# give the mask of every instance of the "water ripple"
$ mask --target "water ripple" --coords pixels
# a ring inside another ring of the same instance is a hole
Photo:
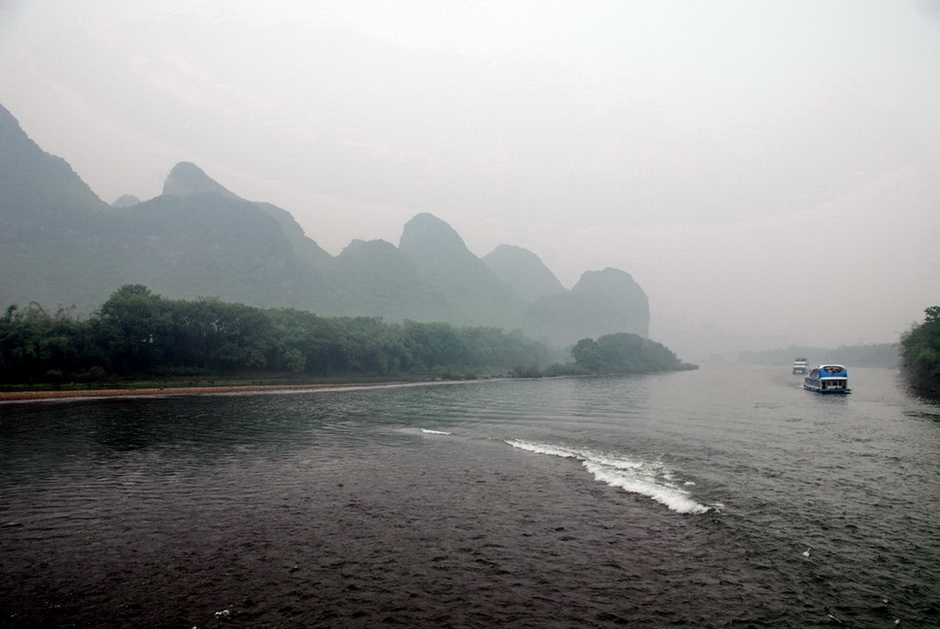
[[[905,395],[887,370],[855,370],[854,395],[835,403],[801,390],[775,369],[753,370],[747,390],[721,369],[631,378],[591,378],[494,382],[375,390],[124,400],[4,407],[0,435],[0,622],[6,626],[509,626],[650,627],[672,626],[889,627],[934,627],[940,617],[940,542],[937,538],[940,431],[929,406]]]

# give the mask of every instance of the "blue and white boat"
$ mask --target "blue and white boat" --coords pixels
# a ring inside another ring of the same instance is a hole
[[[838,364],[822,364],[817,367],[812,369],[804,379],[803,387],[808,390],[823,393],[847,394],[852,391],[848,388],[848,376],[846,368],[842,365]]]

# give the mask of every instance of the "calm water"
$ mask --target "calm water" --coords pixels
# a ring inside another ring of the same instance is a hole
[[[803,391],[785,366],[780,368],[718,369],[643,377],[505,381],[340,391],[34,403],[0,405],[0,623],[12,627],[396,627],[896,627],[940,627],[940,408],[907,397],[892,370],[851,369],[852,396],[828,397]]]

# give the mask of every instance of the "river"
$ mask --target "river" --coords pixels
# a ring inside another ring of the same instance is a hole
[[[894,370],[850,369],[851,396],[825,396],[802,390],[787,367],[707,366],[697,371],[643,376],[492,381],[317,391],[0,403],[0,625],[11,627],[832,627],[940,627],[940,407],[908,396]]]

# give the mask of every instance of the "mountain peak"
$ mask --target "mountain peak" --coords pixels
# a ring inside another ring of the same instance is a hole
[[[425,212],[416,215],[406,223],[399,244],[399,248],[409,254],[425,254],[434,251],[438,252],[447,251],[451,253],[458,252],[462,255],[469,253],[463,240],[459,235],[449,224],[430,213]]]
[[[130,194],[123,194],[110,204],[115,208],[125,208],[130,207],[136,205],[140,203],[140,199],[134,195]]]
[[[16,118],[2,105],[0,105],[0,138],[2,138],[6,141],[8,141],[8,136],[14,135],[25,135]]]
[[[529,301],[533,301],[545,295],[558,294],[568,292],[555,276],[535,253],[521,247],[502,244],[481,259],[495,275]]]
[[[635,282],[630,274],[624,271],[610,267],[604,269],[599,271],[588,271],[583,273],[579,281],[572,289],[573,292],[596,292],[608,290],[620,290],[624,289],[631,290],[635,286]]]
[[[590,271],[583,273],[577,284],[571,290],[572,294],[590,298],[601,297],[622,314],[624,320],[632,322],[632,327],[623,326],[620,330],[637,333],[643,336],[648,336],[649,324],[649,302],[646,294],[628,272],[608,267],[600,271]]]
[[[15,214],[30,221],[64,212],[69,213],[79,210],[97,211],[108,207],[81,179],[64,159],[46,153],[27,135],[11,112],[0,104],[0,214],[10,216]]]
[[[240,199],[236,195],[228,190],[212,179],[201,169],[193,163],[182,162],[174,166],[164,183],[163,194],[169,196],[183,197],[207,193],[212,193],[233,199]]]

